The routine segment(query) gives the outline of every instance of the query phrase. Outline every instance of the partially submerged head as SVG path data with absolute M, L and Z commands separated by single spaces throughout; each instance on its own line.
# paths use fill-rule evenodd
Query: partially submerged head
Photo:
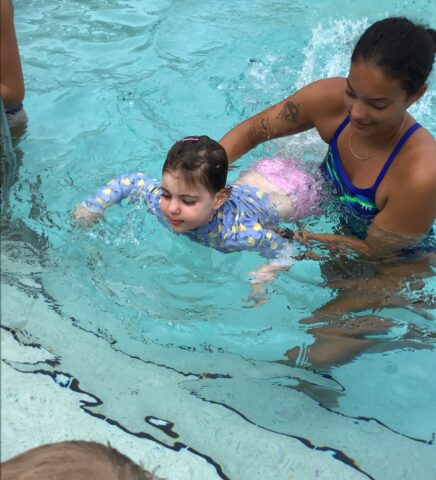
M 391 17 L 376 22 L 365 31 L 355 46 L 351 59 L 353 64 L 362 61 L 375 65 L 383 71 L 385 75 L 400 81 L 402 87 L 408 96 L 414 95 L 424 87 L 433 66 L 436 44 L 436 31 L 414 23 L 407 18 L 399 17 Z
M 206 136 L 190 136 L 177 141 L 169 151 L 162 172 L 162 190 L 161 209 L 175 231 L 182 232 L 201 227 L 211 220 L 215 210 L 219 208 L 228 197 L 229 191 L 225 188 L 228 169 L 228 160 L 224 148 L 217 142 Z

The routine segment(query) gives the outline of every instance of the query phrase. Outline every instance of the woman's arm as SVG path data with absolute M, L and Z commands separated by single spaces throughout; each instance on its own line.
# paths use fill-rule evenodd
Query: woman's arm
M 410 168 L 402 174 L 402 178 L 398 178 L 396 182 L 392 182 L 387 196 L 385 205 L 374 219 L 374 226 L 401 236 L 413 236 L 426 235 L 431 228 L 436 218 L 436 145 L 433 140 L 433 148 L 428 148 L 426 152 L 420 156 L 416 154 L 407 158 Z
M 312 233 L 306 230 L 294 231 L 293 239 L 302 243 L 307 244 L 311 241 L 316 241 L 322 244 L 326 244 L 335 248 L 338 250 L 349 249 L 364 255 L 369 255 L 370 248 L 365 241 L 354 237 L 336 234 Z
M 429 218 L 430 222 L 424 222 L 424 228 L 420 228 L 415 232 L 410 232 L 413 222 L 412 218 L 420 215 L 405 215 L 401 216 L 403 225 L 397 222 L 395 224 L 397 228 L 403 226 L 403 232 L 400 231 L 394 232 L 387 230 L 383 227 L 378 226 L 378 224 L 384 225 L 383 221 L 378 220 L 377 215 L 368 228 L 366 239 L 362 240 L 355 237 L 337 234 L 310 233 L 305 230 L 294 232 L 293 239 L 307 244 L 311 240 L 326 244 L 338 250 L 351 250 L 369 258 L 387 258 L 396 254 L 403 249 L 413 247 L 420 243 L 426 236 L 432 225 L 431 217 Z
M 14 16 L 12 0 L 0 0 L 0 72 L 0 94 L 7 109 L 21 103 L 24 97 L 24 81 L 14 25 Z
M 346 81 L 342 78 L 332 78 L 318 81 L 304 87 L 286 99 L 242 122 L 227 133 L 220 141 L 222 145 L 226 150 L 230 163 L 261 143 L 272 139 L 294 134 L 316 127 L 324 139 L 329 138 L 337 126 L 336 118 L 343 116 L 344 107 L 343 102 L 343 93 Z
M 293 238 L 296 240 L 306 244 L 313 240 L 337 250 L 344 250 L 353 251 L 369 258 L 386 258 L 394 255 L 403 249 L 414 246 L 420 242 L 425 236 L 420 234 L 416 235 L 407 235 L 395 234 L 379 228 L 373 224 L 369 225 L 367 236 L 364 241 L 355 237 L 337 234 L 324 234 L 313 233 L 303 230 L 295 232 Z

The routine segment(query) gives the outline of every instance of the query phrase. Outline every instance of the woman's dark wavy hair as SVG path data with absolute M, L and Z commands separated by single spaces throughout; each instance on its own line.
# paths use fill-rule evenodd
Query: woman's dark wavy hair
M 416 24 L 404 17 L 391 17 L 377 22 L 370 26 L 363 34 L 355 46 L 352 56 L 352 64 L 361 60 L 373 63 L 381 69 L 387 75 L 400 81 L 403 88 L 409 96 L 415 93 L 425 84 L 432 69 L 436 46 L 436 30 Z
M 182 139 L 176 142 L 169 151 L 161 173 L 167 172 L 172 173 L 176 172 L 183 175 L 183 181 L 188 185 L 192 186 L 200 184 L 204 185 L 207 190 L 213 194 L 224 188 L 226 184 L 228 169 L 228 159 L 225 149 L 217 142 L 211 139 L 207 136 L 190 136 Z

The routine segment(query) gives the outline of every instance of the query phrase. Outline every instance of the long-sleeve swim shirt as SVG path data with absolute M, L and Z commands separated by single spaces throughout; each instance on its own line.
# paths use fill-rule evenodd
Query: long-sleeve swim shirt
M 221 207 L 217 209 L 211 221 L 204 226 L 182 233 L 192 240 L 226 253 L 245 250 L 252 250 L 257 251 L 266 258 L 276 258 L 283 249 L 290 243 L 270 228 L 278 224 L 278 218 L 276 212 L 269 203 L 267 194 L 251 186 L 245 185 L 232 185 L 229 197 Z M 160 205 L 162 193 L 161 182 L 146 176 L 142 173 L 128 173 L 110 181 L 83 203 L 89 210 L 101 212 L 111 205 L 119 203 L 127 197 L 144 202 L 150 212 L 156 216 L 167 228 L 169 224 L 161 210 Z

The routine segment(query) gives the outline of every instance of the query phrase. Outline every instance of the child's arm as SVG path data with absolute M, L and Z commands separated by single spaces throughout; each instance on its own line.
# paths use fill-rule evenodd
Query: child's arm
M 130 195 L 136 190 L 143 190 L 149 180 L 143 173 L 129 173 L 112 180 L 105 185 L 99 188 L 96 193 L 77 206 L 71 214 L 75 218 L 87 224 L 91 224 L 96 222 L 103 216 L 104 210 L 111 205 L 119 203 L 124 199 Z
M 275 279 L 278 271 L 288 270 L 293 262 L 293 249 L 290 242 L 270 228 L 265 227 L 256 221 L 245 220 L 228 228 L 228 233 L 224 235 L 226 246 L 229 247 L 229 251 L 251 250 L 256 251 L 269 260 L 267 264 L 263 265 L 256 270 L 250 273 L 251 277 L 250 281 L 252 288 L 250 298 L 255 299 L 258 304 L 259 295 L 265 292 L 266 285 Z
M 103 216 L 103 212 L 90 210 L 85 204 L 80 204 L 71 212 L 71 216 L 85 225 L 91 225 L 99 221 L 102 216 Z
M 254 271 L 250 272 L 251 277 L 250 281 L 251 285 L 251 291 L 250 298 L 254 300 L 257 304 L 265 299 L 260 296 L 265 293 L 268 284 L 274 280 L 275 280 L 279 271 L 288 271 L 294 262 L 294 249 L 290 242 L 286 240 L 284 243 L 282 238 L 277 249 L 273 251 L 274 253 L 268 251 L 264 252 L 260 251 L 261 254 L 269 259 L 268 263 L 261 266 Z M 275 231 L 271 238 L 272 238 L 275 243 L 279 243 L 279 239 L 275 237 Z
M 290 269 L 290 265 L 280 265 L 268 263 L 261 266 L 254 271 L 250 272 L 250 275 L 253 277 L 250 279 L 251 289 L 250 298 L 253 299 L 265 293 L 267 284 L 274 280 L 277 276 L 278 271 L 282 271 Z

